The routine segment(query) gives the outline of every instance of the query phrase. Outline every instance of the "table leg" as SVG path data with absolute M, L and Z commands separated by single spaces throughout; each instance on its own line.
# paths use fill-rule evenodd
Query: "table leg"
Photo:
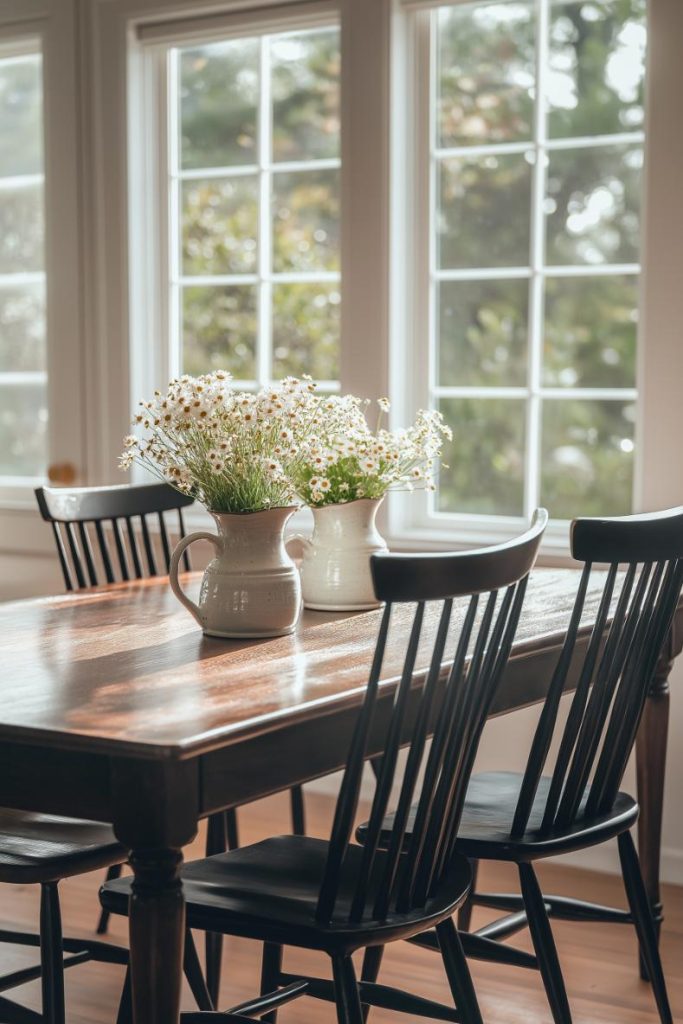
M 674 659 L 670 648 L 663 653 L 650 688 L 638 734 L 636 748 L 638 798 L 640 806 L 640 815 L 638 823 L 638 841 L 639 857 L 646 888 L 659 934 L 663 914 L 660 893 L 660 861 L 663 805 L 669 714 L 669 686 L 668 679 Z M 647 973 L 641 957 L 640 968 L 641 977 L 647 981 Z
M 136 849 L 131 855 L 130 862 L 134 872 L 129 917 L 133 1018 L 135 1024 L 179 1024 L 184 937 L 185 905 L 179 873 L 182 862 L 181 850 L 165 848 L 161 849 Z

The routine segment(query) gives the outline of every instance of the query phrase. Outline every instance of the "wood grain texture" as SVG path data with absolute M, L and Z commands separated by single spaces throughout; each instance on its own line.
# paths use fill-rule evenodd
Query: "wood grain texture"
M 171 593 L 164 578 L 117 585 L 68 596 L 6 604 L 0 608 L 0 657 L 4 683 L 0 691 L 0 741 L 38 742 L 41 746 L 130 757 L 177 758 L 190 757 L 285 726 L 291 726 L 360 704 L 381 612 L 346 615 L 305 612 L 295 635 L 264 641 L 229 641 L 204 637 Z M 569 617 L 578 581 L 576 570 L 536 570 L 531 580 L 508 675 L 512 680 L 526 657 L 555 656 Z M 495 710 L 502 711 L 541 699 L 548 679 L 536 667 L 535 681 L 503 682 Z M 393 659 L 391 637 L 383 677 L 389 685 L 400 668 L 400 654 Z M 392 629 L 407 629 L 411 608 L 397 609 Z M 594 616 L 601 580 L 587 597 L 586 622 Z M 418 670 L 426 666 L 429 639 L 436 622 L 432 620 L 417 662 Z M 199 585 L 198 575 L 185 581 L 191 591 Z
M 598 924 L 590 929 L 559 921 L 553 925 L 576 1024 L 658 1024 L 650 987 L 638 978 L 635 934 L 632 928 Z M 486 1024 L 550 1024 L 551 1017 L 537 973 L 473 961 L 471 967 Z M 124 975 L 123 968 L 101 964 L 85 964 L 66 973 L 67 1018 L 70 1024 L 113 1024 Z M 448 1000 L 447 983 L 439 956 L 399 942 L 385 954 L 379 980 L 404 987 L 407 979 L 422 996 L 442 1001 Z M 667 885 L 663 894 L 668 909 L 662 935 L 662 950 L 675 1020 L 683 1019 L 683 889 Z M 545 890 L 627 906 L 619 878 L 557 865 L 541 865 L 539 875 Z M 227 1007 L 258 992 L 261 966 L 259 944 L 243 939 L 229 939 L 226 944 L 220 1006 Z M 95 918 L 93 912 L 100 875 L 96 874 L 69 880 L 60 886 L 65 931 L 92 938 Z M 243 808 L 240 815 L 243 841 L 247 844 L 290 829 L 288 797 L 285 793 Z M 5 886 L 1 890 L 0 921 L 3 926 L 36 927 L 39 896 L 37 889 Z M 335 1007 L 305 998 L 279 1011 L 277 1024 L 335 1024 Z M 310 834 L 327 836 L 334 800 L 316 793 L 307 794 Z M 516 872 L 508 866 L 486 864 L 482 866 L 480 884 L 489 891 L 513 891 L 517 888 Z M 285 951 L 284 969 L 327 975 L 328 965 L 325 956 L 294 950 Z M 35 951 L 2 946 L 3 966 L 16 970 L 36 961 Z M 37 1010 L 40 1005 L 40 983 L 34 982 L 17 991 L 18 999 Z M 111 942 L 126 942 L 127 923 L 122 917 L 111 920 Z M 373 1024 L 401 1024 L 397 1013 L 374 1009 L 370 1019 Z M 189 860 L 203 856 L 204 834 L 186 852 Z M 496 913 L 475 907 L 473 924 L 477 927 Z M 184 983 L 182 1004 L 185 1009 L 195 1008 L 192 997 Z M 527 934 L 523 933 L 513 941 L 525 949 L 531 948 Z

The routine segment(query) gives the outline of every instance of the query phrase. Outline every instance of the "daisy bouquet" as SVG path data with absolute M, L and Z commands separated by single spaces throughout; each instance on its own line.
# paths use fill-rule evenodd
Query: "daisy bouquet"
M 310 379 L 287 378 L 278 384 L 255 393 L 236 390 L 229 372 L 217 371 L 200 377 L 183 376 L 170 382 L 166 394 L 156 390 L 151 400 L 141 402 L 132 427 L 139 432 L 127 436 L 120 462 L 121 469 L 128 469 L 134 462 L 144 466 L 185 493 L 191 494 L 210 511 L 228 513 L 250 512 L 290 505 L 296 501 L 295 481 L 301 478 L 304 453 L 308 452 L 318 410 L 314 395 L 315 385 Z
M 312 430 L 303 443 L 302 457 L 293 462 L 292 469 L 296 491 L 304 502 L 313 507 L 349 502 L 361 498 L 380 498 L 391 489 L 412 490 L 416 488 L 435 489 L 433 473 L 435 462 L 441 454 L 444 441 L 452 439 L 452 433 L 438 411 L 419 411 L 412 427 L 391 431 L 383 427 L 382 422 L 390 407 L 388 399 L 379 399 L 377 423 L 374 431 L 368 424 L 365 412 L 368 403 L 352 395 L 323 397 L 315 395 L 311 400 L 314 410 L 311 420 Z

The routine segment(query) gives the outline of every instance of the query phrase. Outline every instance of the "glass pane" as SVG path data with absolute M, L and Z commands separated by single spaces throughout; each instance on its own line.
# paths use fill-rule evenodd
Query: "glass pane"
M 180 164 L 183 169 L 228 166 L 255 163 L 257 159 L 257 106 L 259 86 L 259 41 L 253 38 L 226 41 L 179 51 L 180 127 Z
M 588 264 L 637 262 L 639 253 L 639 219 L 642 149 L 622 146 L 605 146 L 550 152 L 549 157 L 546 208 L 547 220 L 547 264 Z
M 0 273 L 40 271 L 43 267 L 44 224 L 43 219 L 43 193 L 42 186 L 25 186 L 14 188 L 0 188 Z
M 444 269 L 472 267 L 525 266 L 529 264 L 531 166 L 522 154 L 461 158 L 441 161 L 439 186 L 440 200 L 436 223 L 439 266 Z
M 320 31 L 280 36 L 271 41 L 273 119 L 273 157 L 275 161 L 305 160 L 336 157 L 339 153 L 340 112 L 339 107 L 341 54 L 338 29 Z
M 439 511 L 497 515 L 519 515 L 523 513 L 524 491 L 525 403 L 521 400 L 466 398 L 441 399 L 439 407 L 454 434 L 453 441 L 445 447 L 442 460 L 449 468 L 441 468 L 437 502 Z
M 0 287 L 0 372 L 41 371 L 45 369 L 45 308 L 44 285 L 38 285 L 15 287 Z
M 258 182 L 256 176 L 216 180 L 189 180 L 182 184 L 183 260 L 183 273 L 187 275 L 200 274 L 214 275 L 255 272 L 257 263 L 258 211 Z
M 579 515 L 599 515 L 603 516 L 627 514 L 631 511 L 632 495 L 635 405 L 621 401 L 565 400 L 543 402 L 543 413 L 541 502 L 554 518 L 569 519 Z
M 256 288 L 247 285 L 208 287 L 192 286 L 183 289 L 183 372 L 197 375 L 217 369 L 226 369 L 239 379 L 254 379 L 256 375 L 256 341 L 257 319 Z
M 41 58 L 37 55 L 15 59 L 0 59 L 0 177 L 40 173 L 43 167 L 42 85 Z
M 527 280 L 506 281 L 457 281 L 441 282 L 439 286 L 439 384 L 446 386 L 492 386 L 523 385 L 526 381 L 527 325 L 529 284 Z
M 622 388 L 635 386 L 635 362 L 638 313 L 638 278 L 634 276 L 604 276 L 584 278 L 546 278 L 543 382 L 547 386 Z
M 339 376 L 339 362 L 340 294 L 338 285 L 316 284 L 277 284 L 273 288 L 273 379 L 289 375 L 309 374 L 319 380 L 336 380 Z
M 273 205 L 274 217 L 273 240 L 273 268 L 275 272 L 334 271 L 339 270 L 339 203 L 338 172 L 334 170 L 276 173 L 273 178 Z
M 531 3 L 467 4 L 443 9 L 438 12 L 437 131 L 438 145 L 442 147 L 514 141 L 532 138 L 535 68 L 535 20 Z
M 551 9 L 549 59 L 546 94 L 548 114 L 548 129 L 550 137 L 588 136 L 642 129 L 644 112 L 643 101 L 646 40 L 646 0 L 590 0 L 584 3 L 570 2 L 556 3 Z
M 0 476 L 43 476 L 45 471 L 46 433 L 47 427 L 47 390 L 44 384 L 9 385 L 0 383 Z

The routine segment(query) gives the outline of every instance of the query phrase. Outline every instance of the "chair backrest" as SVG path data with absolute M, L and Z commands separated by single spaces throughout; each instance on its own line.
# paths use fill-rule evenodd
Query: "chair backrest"
M 524 835 L 533 809 L 534 827 L 542 834 L 568 828 L 579 818 L 607 813 L 614 804 L 633 745 L 651 681 L 675 614 L 683 581 L 683 507 L 658 513 L 609 519 L 575 519 L 571 528 L 571 554 L 584 565 L 566 637 L 552 677 L 533 740 L 512 825 L 512 836 Z M 539 808 L 537 798 L 557 724 L 559 706 L 571 666 L 576 671 L 575 655 L 589 583 L 596 564 L 607 567 L 598 608 L 579 667 L 578 680 L 554 760 L 547 793 Z
M 177 512 L 177 526 L 172 532 L 180 537 L 186 536 L 182 510 L 193 503 L 193 498 L 181 493 L 166 483 L 148 485 L 81 488 L 39 488 L 34 491 L 42 518 L 51 524 L 67 591 L 99 585 L 98 564 L 106 582 L 124 581 L 158 575 L 153 539 L 155 531 L 147 517 L 153 517 L 158 527 L 164 571 L 168 572 L 171 553 L 170 535 L 164 513 Z M 190 569 L 189 561 L 185 555 L 185 568 Z M 115 554 L 113 559 L 110 545 L 112 541 Z
M 365 698 L 355 728 L 335 812 L 326 865 L 318 899 L 317 917 L 322 923 L 342 917 L 351 923 L 366 919 L 382 921 L 392 912 L 404 913 L 423 906 L 443 880 L 450 865 L 465 792 L 483 726 L 513 642 L 529 573 L 534 563 L 547 520 L 546 510 L 538 510 L 528 531 L 509 543 L 477 551 L 425 555 L 381 554 L 372 557 L 372 572 L 376 596 L 385 603 Z M 380 690 L 383 659 L 388 641 L 394 649 L 402 637 L 406 655 L 381 743 L 382 755 L 361 861 L 354 878 L 352 899 L 338 900 L 358 804 L 362 774 Z M 392 792 L 398 793 L 389 843 L 380 842 Z M 427 646 L 422 664 L 426 671 L 415 672 L 423 633 Z M 390 635 L 392 613 L 404 623 L 397 638 Z M 397 754 L 404 744 L 409 748 L 403 767 Z M 417 798 L 417 811 L 409 831 L 409 812 Z M 415 612 L 398 606 L 415 604 Z M 431 748 L 426 741 L 433 730 Z M 411 622 L 408 634 L 404 622 Z

